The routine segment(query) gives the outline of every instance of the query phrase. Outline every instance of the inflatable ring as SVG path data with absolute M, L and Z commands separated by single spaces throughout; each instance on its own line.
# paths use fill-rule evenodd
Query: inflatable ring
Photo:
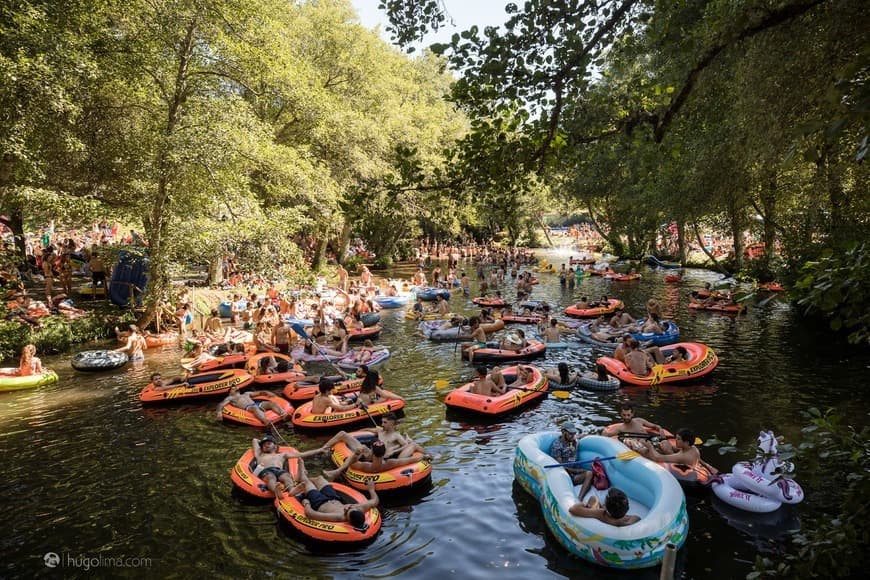
M 119 368 L 128 362 L 128 357 L 126 353 L 106 350 L 94 350 L 80 352 L 74 356 L 71 362 L 71 366 L 75 369 L 81 371 L 104 371 Z
M 581 376 L 577 380 L 577 385 L 578 385 L 590 390 L 601 391 L 610 391 L 618 389 L 621 383 L 619 379 L 611 375 L 609 376 L 607 381 L 600 381 L 596 378 L 590 378 Z
M 43 373 L 21 376 L 18 368 L 2 368 L 0 371 L 0 392 L 33 388 L 50 384 L 57 382 L 58 376 L 53 370 L 47 369 L 43 369 Z
M 769 513 L 781 508 L 782 502 L 760 495 L 744 489 L 733 474 L 725 473 L 714 479 L 711 486 L 715 496 L 725 503 L 742 510 L 758 513 Z
M 732 473 L 735 477 L 738 487 L 779 502 L 790 504 L 800 503 L 804 499 L 804 494 L 800 485 L 792 479 L 781 477 L 770 478 L 753 470 L 750 462 L 738 462 L 732 468 Z

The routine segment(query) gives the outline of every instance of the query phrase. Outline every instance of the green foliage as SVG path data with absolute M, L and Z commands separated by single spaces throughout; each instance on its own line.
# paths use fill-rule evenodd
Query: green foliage
M 23 346 L 32 342 L 37 348 L 37 353 L 54 354 L 68 351 L 75 345 L 85 342 L 114 337 L 114 326 L 134 322 L 133 313 L 127 312 L 120 315 L 93 314 L 79 319 L 70 320 L 62 316 L 54 315 L 40 318 L 41 327 L 35 328 L 28 325 L 10 321 L 0 321 L 0 360 L 17 360 Z
M 798 303 L 807 315 L 820 316 L 828 320 L 830 328 L 836 332 L 849 332 L 849 342 L 856 344 L 870 344 L 870 269 L 870 249 L 864 243 L 854 245 L 844 251 L 838 252 L 831 250 L 824 253 L 818 261 L 805 264 L 799 280 L 795 283 L 793 291 L 798 298 Z
M 373 268 L 378 270 L 383 269 L 390 268 L 393 264 L 393 260 L 391 256 L 379 256 L 375 258 L 373 264 Z
M 820 481 L 830 482 L 825 486 L 826 498 L 815 499 L 814 516 L 804 517 L 803 531 L 793 534 L 790 548 L 774 560 L 761 556 L 756 557 L 755 571 L 746 577 L 752 580 L 769 577 L 794 578 L 838 578 L 857 577 L 866 571 L 869 562 L 866 546 L 870 540 L 870 533 L 867 497 L 870 497 L 870 427 L 865 425 L 859 429 L 847 424 L 843 418 L 830 409 L 823 413 L 812 407 L 803 414 L 811 423 L 803 430 L 803 439 L 796 452 L 803 473 L 816 475 Z

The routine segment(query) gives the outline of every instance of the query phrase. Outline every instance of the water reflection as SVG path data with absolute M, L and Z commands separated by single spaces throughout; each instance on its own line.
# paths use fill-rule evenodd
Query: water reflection
M 635 316 L 642 313 L 646 299 L 655 295 L 681 328 L 682 338 L 708 343 L 720 355 L 720 366 L 702 382 L 688 387 L 626 388 L 607 393 L 573 390 L 567 400 L 551 398 L 495 422 L 448 415 L 434 380 L 456 381 L 473 376 L 473 369 L 454 352 L 454 345 L 420 341 L 402 309 L 383 313 L 383 340 L 394 354 L 383 374 L 387 387 L 408 399 L 400 429 L 440 456 L 434 462 L 431 488 L 415 496 L 385 500 L 383 530 L 371 546 L 338 554 L 320 554 L 280 525 L 272 505 L 239 498 L 229 481 L 229 470 L 259 433 L 250 427 L 221 425 L 213 416 L 217 402 L 143 407 L 137 397 L 152 372 L 175 373 L 180 350 L 149 351 L 146 362 L 102 374 L 75 373 L 69 366 L 69 357 L 46 357 L 45 362 L 60 373 L 59 383 L 31 391 L 0 393 L 0 452 L 6 469 L 0 484 L 9 528 L 0 541 L 5 559 L 3 577 L 32 577 L 45 571 L 42 556 L 49 551 L 153 558 L 148 575 L 219 575 L 242 577 L 268 571 L 280 576 L 349 577 L 426 577 L 515 578 L 576 577 L 609 578 L 621 575 L 569 558 L 546 531 L 537 501 L 513 484 L 513 450 L 521 436 L 557 426 L 568 419 L 587 429 L 616 422 L 618 405 L 629 400 L 641 416 L 673 428 L 692 426 L 700 438 L 736 436 L 744 444 L 752 443 L 761 428 L 773 428 L 795 442 L 803 422 L 798 413 L 809 405 L 838 407 L 857 422 L 865 421 L 866 392 L 858 386 L 870 367 L 868 353 L 848 350 L 796 322 L 790 307 L 775 300 L 761 306 L 750 304 L 747 314 L 733 317 L 689 311 L 687 292 L 719 277 L 714 273 L 689 270 L 680 284 L 664 284 L 665 273 L 644 269 L 641 281 L 622 285 L 597 278 L 583 279 L 573 291 L 559 289 L 557 276 L 542 275 L 533 297 L 564 307 L 583 295 L 620 297 Z M 746 575 L 765 535 L 735 524 L 739 520 L 719 511 L 709 495 L 690 499 L 691 536 L 677 557 L 681 572 L 690 577 Z M 564 359 L 577 369 L 589 370 L 609 350 L 589 345 L 550 354 L 538 363 L 549 367 Z M 324 443 L 328 434 L 297 433 L 285 425 L 280 431 L 289 444 L 305 451 Z M 810 499 L 793 510 L 796 517 L 823 504 L 826 482 L 801 481 Z M 704 450 L 705 458 L 722 470 L 747 456 Z M 471 303 L 454 295 L 451 310 L 472 313 Z M 558 267 L 569 251 L 543 254 Z M 657 576 L 657 570 L 623 575 L 632 578 Z M 65 569 L 64 576 L 84 576 L 84 572 Z M 314 460 L 313 470 L 327 465 Z

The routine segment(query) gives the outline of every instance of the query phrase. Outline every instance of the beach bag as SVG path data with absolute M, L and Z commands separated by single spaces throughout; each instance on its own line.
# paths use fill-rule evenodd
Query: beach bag
M 610 487 L 609 479 L 608 478 L 603 465 L 601 461 L 593 461 L 591 466 L 593 474 L 593 486 L 598 490 L 604 490 Z

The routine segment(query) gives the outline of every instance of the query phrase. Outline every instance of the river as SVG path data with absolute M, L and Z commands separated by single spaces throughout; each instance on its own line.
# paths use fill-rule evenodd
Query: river
M 218 423 L 213 413 L 217 401 L 171 406 L 142 406 L 137 396 L 152 371 L 176 372 L 180 350 L 149 351 L 147 361 L 108 373 L 84 374 L 70 369 L 70 356 L 44 357 L 44 363 L 58 371 L 60 382 L 36 390 L 0 393 L 0 454 L 4 467 L 0 490 L 8 527 L 2 538 L 2 577 L 62 576 L 173 576 L 351 578 L 579 578 L 658 578 L 658 569 L 619 574 L 570 558 L 548 533 L 537 502 L 513 482 L 512 461 L 516 443 L 526 434 L 552 429 L 569 417 L 585 428 L 615 422 L 621 401 L 633 402 L 638 415 L 673 429 L 690 425 L 700 437 L 739 438 L 741 452 L 720 456 L 715 449 L 702 449 L 703 457 L 722 470 L 747 457 L 758 430 L 770 428 L 795 443 L 805 422 L 799 413 L 810 406 L 838 408 L 850 420 L 866 422 L 867 390 L 859 387 L 870 365 L 867 351 L 851 351 L 800 320 L 789 305 L 777 299 L 737 317 L 689 311 L 687 292 L 719 277 L 715 273 L 690 269 L 681 285 L 664 284 L 665 271 L 642 268 L 643 279 L 628 284 L 585 278 L 572 293 L 560 288 L 556 275 L 542 275 L 533 297 L 564 307 L 583 295 L 597 297 L 604 293 L 621 298 L 636 316 L 649 296 L 661 300 L 667 318 L 677 320 L 683 340 L 704 341 L 720 355 L 720 366 L 700 384 L 654 390 L 630 386 L 608 394 L 575 390 L 566 401 L 550 397 L 536 406 L 494 422 L 458 418 L 445 414 L 444 393 L 434 390 L 434 379 L 456 380 L 472 372 L 454 353 L 454 345 L 421 342 L 401 310 L 384 310 L 381 344 L 389 345 L 394 355 L 383 373 L 386 387 L 407 398 L 406 417 L 399 427 L 437 454 L 431 488 L 411 497 L 385 502 L 383 530 L 370 546 L 348 552 L 323 554 L 309 548 L 280 523 L 271 504 L 251 502 L 234 492 L 228 473 L 258 431 Z M 780 530 L 798 525 L 826 493 L 825 482 L 803 482 L 808 500 L 769 522 L 725 510 L 709 493 L 689 496 L 690 533 L 677 558 L 678 574 L 685 578 L 744 577 L 759 551 L 774 555 Z M 587 370 L 604 351 L 589 346 L 549 355 L 538 363 L 550 367 L 563 357 Z M 290 424 L 280 430 L 289 443 L 305 451 L 326 438 L 294 433 Z M 567 250 L 548 250 L 540 254 L 555 264 L 568 260 Z M 454 294 L 451 309 L 471 313 L 471 303 Z M 60 556 L 56 569 L 45 565 L 48 552 Z M 504 294 L 512 299 L 515 288 L 509 284 Z M 409 267 L 393 272 L 409 275 Z M 315 471 L 322 461 L 310 460 Z

